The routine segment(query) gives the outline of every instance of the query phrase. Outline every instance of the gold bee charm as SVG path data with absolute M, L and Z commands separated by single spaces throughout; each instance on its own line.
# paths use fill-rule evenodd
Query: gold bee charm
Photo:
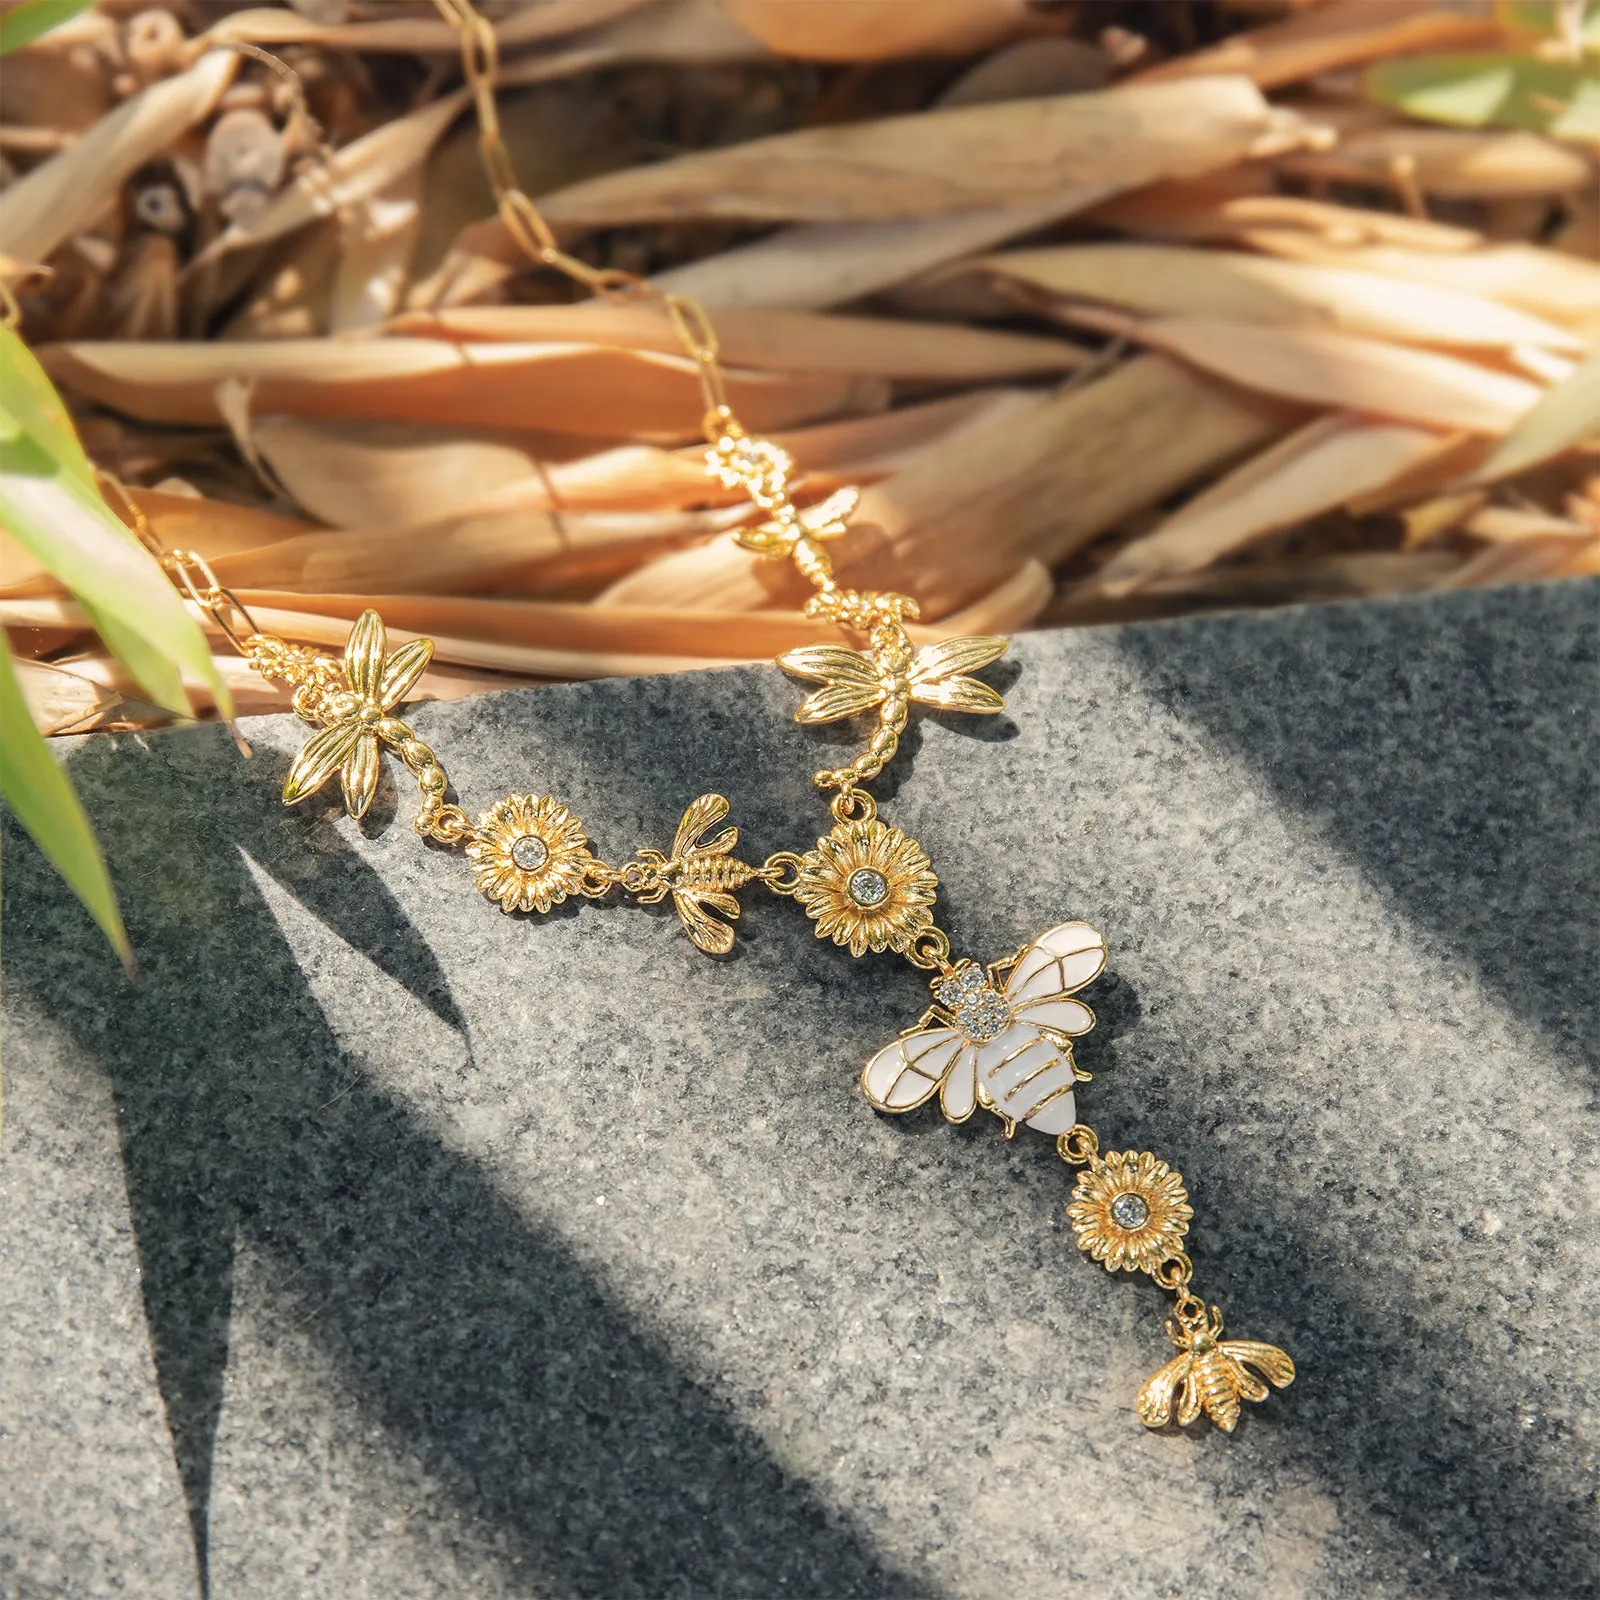
M 1220 1338 L 1223 1326 L 1219 1309 L 1194 1299 L 1187 1315 L 1183 1304 L 1166 1324 L 1168 1335 L 1182 1353 L 1143 1384 L 1137 1399 L 1138 1414 L 1147 1427 L 1158 1428 L 1170 1421 L 1176 1397 L 1178 1424 L 1189 1425 L 1203 1411 L 1216 1426 L 1231 1434 L 1240 1417 L 1240 1398 L 1258 1402 L 1268 1397 L 1268 1386 L 1247 1369 L 1254 1366 L 1275 1388 L 1286 1388 L 1295 1378 L 1293 1359 L 1276 1346 L 1254 1341 L 1225 1341 Z
M 762 875 L 760 870 L 731 857 L 739 836 L 737 827 L 727 827 L 706 841 L 703 836 L 730 813 L 727 799 L 712 793 L 696 799 L 684 813 L 669 856 L 652 849 L 641 849 L 617 876 L 624 889 L 641 904 L 660 903 L 669 893 L 686 932 L 697 947 L 710 954 L 728 954 L 734 943 L 733 929 L 708 913 L 707 906 L 732 920 L 740 916 L 740 905 L 733 892 Z

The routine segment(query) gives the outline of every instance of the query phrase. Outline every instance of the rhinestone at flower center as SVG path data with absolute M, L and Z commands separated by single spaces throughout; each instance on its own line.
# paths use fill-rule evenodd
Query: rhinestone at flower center
M 539 871 L 549 859 L 549 848 L 542 839 L 533 834 L 524 834 L 515 839 L 510 848 L 511 859 L 518 868 L 526 872 Z
M 1141 1195 L 1131 1192 L 1124 1192 L 1116 1195 L 1110 1203 L 1109 1210 L 1112 1220 L 1121 1228 L 1128 1231 L 1134 1231 L 1144 1226 L 1149 1219 L 1150 1211 L 1146 1201 Z
M 869 909 L 879 906 L 888 898 L 889 892 L 888 880 L 883 873 L 873 868 L 863 867 L 851 873 L 847 882 L 847 892 L 850 900 L 858 906 Z

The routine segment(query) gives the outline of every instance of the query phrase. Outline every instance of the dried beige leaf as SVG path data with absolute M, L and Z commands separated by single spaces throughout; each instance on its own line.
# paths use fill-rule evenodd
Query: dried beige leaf
M 1299 403 L 1365 412 L 1434 427 L 1486 434 L 1502 434 L 1533 405 L 1543 391 L 1536 385 L 1474 363 L 1422 349 L 1317 329 L 1258 325 L 1202 318 L 1157 318 L 1135 323 L 1118 322 L 1118 327 L 1141 342 L 1170 353 L 1230 381 Z
M 1190 501 L 1151 532 L 1125 545 L 1097 575 L 1106 594 L 1117 597 L 1158 579 L 1201 570 L 1269 535 L 1344 504 L 1356 493 L 1374 493 L 1423 462 L 1454 447 L 1455 436 L 1413 426 L 1335 413 L 1307 424 L 1229 474 Z
M 12 666 L 33 720 L 45 735 L 54 736 L 85 731 L 100 722 L 120 705 L 121 697 L 96 682 L 92 676 L 57 665 L 15 657 Z
M 990 274 L 1057 295 L 1121 306 L 1144 314 L 1185 315 L 1316 326 L 1410 343 L 1505 349 L 1526 344 L 1579 352 L 1585 343 L 1568 329 L 1485 298 L 1450 289 L 1401 281 L 1377 273 L 1264 258 L 1243 253 L 1134 244 L 1090 244 L 1017 251 L 981 258 L 964 270 Z
M 1431 50 L 1458 50 L 1500 43 L 1499 27 L 1488 4 L 1441 8 L 1431 0 L 1336 0 L 1302 15 L 1238 34 L 1209 49 L 1192 52 L 1144 71 L 1136 81 L 1163 81 L 1217 73 L 1244 74 L 1265 89 L 1394 54 Z
M 117 198 L 125 181 L 139 168 L 160 154 L 211 113 L 236 71 L 239 56 L 227 51 L 210 51 L 183 73 L 152 85 L 96 122 L 73 144 L 0 191 L 0 239 L 9 258 L 24 264 L 46 261 L 62 243 L 94 222 Z
M 1061 591 L 1040 620 L 1045 625 L 1091 625 L 1149 619 L 1240 607 L 1324 602 L 1426 592 L 1442 587 L 1462 567 L 1461 557 L 1450 551 L 1395 552 L 1379 550 L 1285 558 L 1228 565 L 1162 579 L 1123 597 L 1110 597 L 1091 579 Z
M 1413 249 L 1393 244 L 1342 244 L 1295 231 L 1262 228 L 1248 231 L 1242 237 L 1256 248 L 1293 259 L 1344 264 L 1398 279 L 1496 299 L 1591 332 L 1600 327 L 1600 265 L 1525 244 L 1494 244 L 1450 253 Z
M 575 229 L 710 216 L 753 221 L 872 222 L 946 215 L 1002 206 L 1036 206 L 1068 192 L 1091 188 L 1102 193 L 1180 171 L 1198 171 L 1237 156 L 1272 133 L 1291 139 L 1300 125 L 1290 113 L 1274 113 L 1245 79 L 1215 78 L 1196 83 L 1111 89 L 1100 93 L 952 108 L 872 121 L 810 128 L 600 176 L 544 196 L 540 205 L 550 223 Z
M 1540 511 L 1511 506 L 1488 505 L 1476 510 L 1465 519 L 1464 526 L 1473 536 L 1491 543 L 1518 543 L 1531 539 L 1562 539 L 1579 543 L 1593 540 L 1597 537 L 1595 527 Z
M 1457 128 L 1396 125 L 1349 133 L 1332 149 L 1291 154 L 1281 162 L 1281 170 L 1297 178 L 1391 187 L 1398 176 L 1423 194 L 1446 199 L 1480 199 L 1552 196 L 1583 190 L 1594 183 L 1594 167 L 1578 149 L 1526 130 L 1486 131 Z
M 847 536 L 832 547 L 840 577 L 858 586 L 910 588 L 932 622 L 1001 581 L 1027 558 L 1053 566 L 1123 518 L 1163 500 L 1185 484 L 1285 431 L 1290 419 L 1276 407 L 1220 386 L 1160 357 L 1140 356 L 1092 383 L 1072 385 L 996 415 L 980 416 L 918 451 L 898 472 L 867 491 Z M 736 610 L 796 602 L 803 587 L 786 570 L 722 539 L 648 564 L 607 591 L 603 604 L 697 607 Z
M 1500 442 L 1470 476 L 1476 485 L 1514 476 L 1600 436 L 1600 352 L 1594 352 L 1563 381 L 1545 392 L 1537 403 Z
M 407 424 L 342 420 L 309 421 L 280 415 L 257 418 L 250 439 L 289 494 L 313 516 L 337 528 L 411 527 L 436 521 L 507 485 L 526 481 L 537 472 L 537 460 L 529 450 L 491 438 Z
M 724 0 L 727 10 L 738 23 L 783 56 L 822 61 L 875 61 L 910 55 L 971 55 L 1036 29 L 1040 17 L 1027 0 L 888 0 L 852 0 L 846 4 L 818 4 L 816 0 Z
M 697 542 L 741 520 L 738 510 L 550 513 L 519 507 L 510 511 L 467 509 L 438 521 L 396 529 L 367 523 L 363 529 L 321 530 L 214 562 L 220 578 L 236 587 L 332 592 L 372 589 L 394 594 L 453 594 L 531 588 L 554 558 L 582 557 L 577 567 L 613 568 L 612 560 L 591 558 L 620 549 L 627 551 L 626 565 L 635 564 L 651 551 Z M 568 559 L 562 570 L 570 583 L 576 565 Z
M 1081 157 L 1077 182 L 1062 179 L 1045 198 L 981 204 L 982 174 L 967 173 L 978 209 L 890 222 L 870 220 L 795 228 L 658 275 L 655 284 L 717 308 L 758 307 L 818 308 L 844 303 L 904 282 L 935 267 L 1046 226 L 1126 190 L 1178 175 L 1199 173 L 1236 162 L 1264 141 L 1298 137 L 1302 125 L 1272 111 L 1251 87 L 1235 79 L 1208 79 L 1164 86 L 1169 98 L 1149 100 L 1149 90 L 1118 89 L 1019 105 L 1071 105 L 1071 112 L 1059 111 L 1063 144 Z M 1017 108 L 981 106 L 943 115 L 973 115 Z M 1010 166 L 1027 166 L 1027 152 L 1011 152 Z M 1080 122 L 1076 132 L 1064 124 L 1070 119 Z
M 1120 197 L 1097 208 L 1086 221 L 1103 228 L 1160 238 L 1202 241 L 1248 238 L 1257 232 L 1308 235 L 1332 249 L 1388 244 L 1419 251 L 1457 252 L 1475 249 L 1485 242 L 1481 232 L 1422 218 L 1275 193 L 1270 165 L 1260 164 L 1163 184 Z
M 968 105 L 1096 90 L 1106 87 L 1113 73 L 1113 63 L 1102 48 L 1081 40 L 1056 37 L 1018 41 L 980 60 L 938 98 L 942 106 Z
M 438 53 L 453 57 L 459 47 L 457 31 L 430 9 L 417 8 L 417 14 L 349 23 L 322 23 L 280 7 L 263 7 L 234 12 L 220 20 L 206 36 L 220 43 L 235 41 L 267 46 L 308 45 L 324 49 L 390 53 Z M 494 23 L 501 51 L 509 51 L 550 38 L 595 26 L 640 5 L 644 0 L 538 0 L 519 4 Z
M 400 304 L 420 231 L 424 178 L 420 163 L 379 193 L 342 208 L 338 217 L 340 252 L 330 309 L 329 332 L 336 334 L 378 327 L 390 318 Z
M 229 377 L 253 383 L 256 414 L 382 418 L 496 428 L 539 428 L 594 436 L 678 439 L 694 433 L 703 406 L 694 364 L 685 358 L 584 345 L 457 344 L 425 339 L 389 338 L 348 341 L 288 340 L 264 343 L 76 343 L 45 346 L 39 358 L 58 382 L 128 414 L 164 422 L 216 422 L 215 386 Z M 734 369 L 727 374 L 730 397 L 748 426 L 765 431 L 848 412 L 881 409 L 887 400 L 887 384 L 872 378 L 747 373 Z
M 650 0 L 625 14 L 562 40 L 559 44 L 503 64 L 500 81 L 504 88 L 515 88 L 635 62 L 661 62 L 690 66 L 734 63 L 775 59 L 768 47 L 734 20 L 718 0 Z
M 1528 537 L 1514 541 L 1493 543 L 1462 565 L 1440 587 L 1455 589 L 1600 574 L 1600 536 L 1581 541 L 1559 534 Z
M 1057 374 L 1083 364 L 1088 353 L 1066 341 L 946 324 L 795 312 L 723 310 L 714 322 L 722 361 L 759 371 L 853 374 L 932 381 L 961 381 Z M 654 307 L 591 301 L 568 305 L 509 305 L 408 313 L 396 319 L 391 330 L 410 335 L 460 339 L 601 344 L 673 354 L 682 353 L 682 344 L 665 313 Z

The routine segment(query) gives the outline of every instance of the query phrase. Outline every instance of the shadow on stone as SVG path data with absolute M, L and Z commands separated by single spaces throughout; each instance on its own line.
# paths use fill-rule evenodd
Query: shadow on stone
M 1600 590 L 1553 585 L 1521 592 L 1515 612 L 1460 596 L 1446 613 L 1415 605 L 1327 607 L 1309 628 L 1292 612 L 1241 630 L 1227 618 L 1162 628 L 1121 629 L 1113 636 L 1171 712 L 1195 722 L 1265 776 L 1288 810 L 1304 815 L 1397 899 L 1407 915 L 1468 959 L 1510 1007 L 1590 1063 L 1600 1078 L 1600 921 L 1594 904 L 1600 866 Z
M 1306 817 L 1429 936 L 1476 969 L 1506 1007 L 1559 1043 L 1570 1060 L 1600 1068 L 1600 830 L 1595 825 L 1600 752 L 1600 639 L 1592 600 L 1554 586 L 1516 598 L 1460 596 L 1448 608 L 1326 607 L 1311 626 L 1294 612 L 1238 627 L 1225 618 L 1114 634 L 1158 701 L 1263 776 L 1286 810 Z M 1590 1595 L 1600 1591 L 1592 1509 L 1553 1468 L 1565 1454 L 1561 1443 L 1515 1427 L 1506 1412 L 1518 1383 L 1513 1371 L 1487 1372 L 1463 1322 L 1441 1324 L 1408 1256 L 1406 1194 L 1394 1192 L 1394 1253 L 1362 1265 L 1373 1293 L 1360 1305 L 1329 1286 L 1318 1249 L 1274 1214 L 1271 1167 L 1296 1147 L 1292 1127 L 1277 1150 L 1207 1149 L 1207 1130 L 1230 1112 L 1197 1101 L 1179 1062 L 1151 1097 L 1108 1074 L 1108 1113 L 1228 1197 L 1227 1211 L 1201 1216 L 1207 1249 L 1237 1285 L 1304 1285 L 1291 1344 L 1302 1374 L 1273 1417 L 1255 1412 L 1250 1425 L 1308 1429 L 1318 1469 L 1345 1504 L 1362 1503 L 1389 1533 L 1374 1570 L 1403 1575 L 1408 1595 Z M 1379 1177 L 1357 1164 L 1324 1185 L 1328 1206 L 1353 1205 Z M 1488 1290 L 1465 1287 L 1457 1298 L 1471 1307 Z
M 434 956 L 381 883 L 328 826 L 281 813 L 269 761 L 219 782 L 182 840 L 150 830 L 162 795 L 224 755 L 222 733 L 153 742 L 91 741 L 71 762 L 119 885 L 145 978 L 129 987 L 29 843 L 7 839 L 8 984 L 14 996 L 45 1007 L 113 1086 L 157 1375 L 189 1511 L 203 1594 L 209 1592 L 207 1529 L 213 1459 L 228 1351 L 236 1236 L 280 1262 L 290 1308 L 335 1359 L 354 1400 L 455 1492 L 469 1518 L 497 1526 L 509 1555 L 564 1594 L 618 1596 L 664 1593 L 924 1595 L 926 1584 L 879 1561 L 867 1536 L 773 1460 L 758 1436 L 676 1362 L 558 1237 L 529 1223 L 467 1157 L 448 1149 L 343 1054 L 243 860 L 248 856 L 459 1033 L 465 1029 Z

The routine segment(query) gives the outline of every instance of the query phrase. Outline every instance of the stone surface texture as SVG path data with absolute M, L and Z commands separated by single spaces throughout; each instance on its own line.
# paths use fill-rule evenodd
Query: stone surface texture
M 289 718 L 251 723 L 248 764 L 218 728 L 81 741 L 67 759 L 110 858 L 143 972 L 131 986 L 28 840 L 7 833 L 4 880 L 6 1111 L 0 1185 L 0 1594 L 42 1597 L 825 1597 L 1568 1597 L 1600 1593 L 1600 1297 L 1597 1293 L 1600 586 L 1591 583 L 1023 638 L 998 673 L 1010 712 L 997 720 L 921 718 L 882 796 L 884 814 L 930 850 L 957 953 L 991 960 L 1059 921 L 1088 919 L 1111 941 L 1077 1106 L 1109 1149 L 1152 1149 L 1185 1174 L 1198 1285 L 1238 1335 L 1287 1346 L 1301 1375 L 1227 1435 L 1144 1431 L 1131 1409 L 1138 1383 L 1170 1357 L 1159 1290 L 1082 1258 L 1063 1213 L 1072 1181 L 1049 1140 L 982 1115 L 951 1130 L 932 1106 L 898 1119 L 873 1114 L 855 1085 L 862 1062 L 928 1003 L 924 979 L 891 956 L 852 961 L 790 904 L 750 888 L 733 957 L 702 957 L 670 912 L 584 904 L 508 917 L 475 893 L 461 859 L 415 840 L 393 766 L 364 826 L 323 797 L 286 812 L 276 795 L 300 731 Z M 852 732 L 793 726 L 798 690 L 771 668 L 487 696 L 413 713 L 472 810 L 510 791 L 552 792 L 574 807 L 602 855 L 669 843 L 683 805 L 707 789 L 729 795 L 748 859 L 809 845 L 827 817 L 808 775 L 851 748 Z

